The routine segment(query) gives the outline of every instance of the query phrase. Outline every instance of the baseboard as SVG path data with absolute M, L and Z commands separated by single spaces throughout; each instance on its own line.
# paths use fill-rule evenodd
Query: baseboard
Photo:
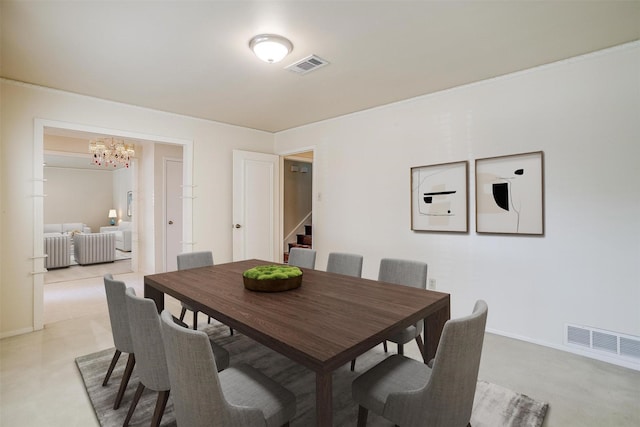
M 521 341 L 554 349 L 600 361 L 636 371 L 640 371 L 640 364 L 634 362 L 630 360 L 626 360 L 617 358 L 609 357 L 605 354 L 593 353 L 589 351 L 585 351 L 578 348 L 569 347 L 562 345 L 558 345 L 543 341 L 533 339 L 515 334 L 493 329 L 487 328 L 486 332 L 505 337 L 515 339 Z
M 24 334 L 33 332 L 35 328 L 31 327 L 27 327 L 29 328 L 24 328 L 12 331 L 4 332 L 5 333 L 0 333 L 0 339 L 2 339 Z

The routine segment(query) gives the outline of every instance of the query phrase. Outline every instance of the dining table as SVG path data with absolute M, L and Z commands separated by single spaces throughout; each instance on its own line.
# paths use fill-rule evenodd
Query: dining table
M 300 287 L 282 292 L 258 292 L 246 289 L 243 284 L 243 272 L 256 266 L 276 264 L 268 261 L 252 259 L 198 268 L 154 274 L 144 276 L 144 296 L 154 300 L 160 313 L 164 308 L 164 296 L 169 295 L 187 304 L 195 310 L 204 313 L 315 372 L 316 382 L 316 426 L 332 426 L 333 418 L 332 377 L 335 370 L 407 327 L 420 321 L 424 321 L 424 363 L 434 357 L 445 322 L 450 318 L 450 296 L 445 293 L 304 268 Z

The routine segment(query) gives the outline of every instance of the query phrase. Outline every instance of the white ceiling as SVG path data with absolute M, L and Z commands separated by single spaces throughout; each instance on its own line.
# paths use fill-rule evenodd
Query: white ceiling
M 2 77 L 115 101 L 274 132 L 521 70 L 640 39 L 640 1 L 364 1 L 66 1 L 4 1 L 0 2 L 1 28 L 1 50 L 0 73 Z M 278 65 L 260 62 L 248 48 L 249 39 L 259 33 L 277 33 L 292 40 L 294 51 Z M 332 64 L 302 76 L 283 68 L 314 53 Z

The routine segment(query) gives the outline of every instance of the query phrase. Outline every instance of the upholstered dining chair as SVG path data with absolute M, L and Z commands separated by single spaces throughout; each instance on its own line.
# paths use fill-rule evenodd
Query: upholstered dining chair
M 178 270 L 183 270 L 210 266 L 214 266 L 213 256 L 211 251 L 197 251 L 199 252 L 194 252 L 179 254 L 177 256 L 177 264 Z M 198 311 L 194 309 L 186 303 L 181 302 L 181 311 L 179 319 L 183 321 L 187 310 L 194 312 L 193 313 L 193 329 L 197 329 L 197 325 Z M 212 318 L 208 315 L 208 322 L 209 324 Z M 234 330 L 230 329 L 232 335 Z
M 380 263 L 378 281 L 426 289 L 427 273 L 427 264 L 423 262 L 410 260 L 383 258 Z M 403 354 L 405 344 L 415 339 L 421 354 L 425 356 L 423 341 L 421 335 L 423 328 L 423 321 L 419 322 L 406 328 L 399 333 L 386 340 L 394 342 L 398 345 L 398 354 Z M 351 364 L 351 370 L 355 370 L 355 359 Z M 387 351 L 387 345 L 385 340 L 383 344 L 385 352 Z
M 357 277 L 361 277 L 363 260 L 363 256 L 361 255 L 346 253 L 331 252 L 328 256 L 326 271 L 329 272 L 346 275 Z
M 125 427 L 129 425 L 143 391 L 147 388 L 159 392 L 151 422 L 152 427 L 159 426 L 166 406 L 170 391 L 170 384 L 166 358 L 162 338 L 161 325 L 155 302 L 150 299 L 137 297 L 133 288 L 128 288 L 125 293 L 126 304 L 129 317 L 129 325 L 135 353 L 137 357 L 137 373 L 140 380 L 124 423 Z M 224 370 L 229 364 L 229 353 L 223 348 L 207 339 L 208 344 L 210 349 L 217 359 L 219 368 Z M 180 325 L 176 324 L 178 328 L 187 329 Z M 171 317 L 172 323 L 178 320 Z
M 296 399 L 293 393 L 252 367 L 243 364 L 229 368 L 219 373 L 216 368 L 216 361 L 207 342 L 207 335 L 201 331 L 180 328 L 172 321 L 170 313 L 166 310 L 161 313 L 163 336 L 177 424 L 181 426 L 198 427 L 216 427 L 287 426 L 296 413 Z
M 294 247 L 289 250 L 288 264 L 294 266 L 303 268 L 315 269 L 316 251 L 312 249 Z
M 429 365 L 401 355 L 392 355 L 355 379 L 352 385 L 353 399 L 359 404 L 358 427 L 365 427 L 369 410 L 387 419 L 395 424 L 410 427 L 462 427 L 469 426 L 477 381 L 488 309 L 487 304 L 481 300 L 476 302 L 472 314 L 466 317 L 450 320 L 445 323 L 435 358 Z
M 135 364 L 135 358 L 132 340 L 129 325 L 129 321 L 125 298 L 126 285 L 123 281 L 114 280 L 112 274 L 105 274 L 103 278 L 113 339 L 115 348 L 115 352 L 108 369 L 102 385 L 106 386 L 117 363 L 122 352 L 128 353 L 128 357 L 126 365 L 115 400 L 113 408 L 118 409 L 121 403 Z

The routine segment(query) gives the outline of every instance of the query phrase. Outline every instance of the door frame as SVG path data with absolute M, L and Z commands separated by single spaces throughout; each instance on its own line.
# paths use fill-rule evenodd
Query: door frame
M 279 195 L 280 193 L 280 201 L 279 218 L 281 234 L 279 241 L 279 247 L 278 258 L 279 262 L 283 262 L 284 235 L 284 165 L 285 157 L 296 156 L 294 155 L 309 152 L 313 152 L 312 166 L 313 164 L 312 185 L 312 229 L 315 229 L 316 223 L 316 215 L 313 214 L 316 212 L 316 202 L 320 200 L 320 194 L 317 190 L 317 175 L 315 166 L 317 161 L 317 149 L 315 145 L 312 146 L 276 152 L 275 154 L 279 156 L 280 182 Z M 316 241 L 314 237 L 314 249 L 316 249 Z
M 40 330 L 44 328 L 44 279 L 43 275 L 46 271 L 44 267 L 44 245 L 43 241 L 44 219 L 44 152 L 44 128 L 56 128 L 66 130 L 107 135 L 144 141 L 151 144 L 158 142 L 183 146 L 183 183 L 184 187 L 183 210 L 183 251 L 191 251 L 193 243 L 193 187 L 192 183 L 193 169 L 193 140 L 136 132 L 41 118 L 34 118 L 33 154 L 33 218 L 34 222 L 33 227 L 32 284 L 33 288 L 33 330 Z M 133 194 L 138 196 L 138 176 L 134 173 Z M 134 258 L 132 262 L 132 269 L 137 272 L 140 261 Z M 136 224 L 138 218 L 134 217 L 134 230 L 137 229 Z M 134 239 L 133 244 L 138 245 L 138 239 Z M 146 253 L 147 258 L 155 255 Z M 134 198 L 134 206 L 138 202 Z M 143 265 L 149 264 L 143 261 Z

